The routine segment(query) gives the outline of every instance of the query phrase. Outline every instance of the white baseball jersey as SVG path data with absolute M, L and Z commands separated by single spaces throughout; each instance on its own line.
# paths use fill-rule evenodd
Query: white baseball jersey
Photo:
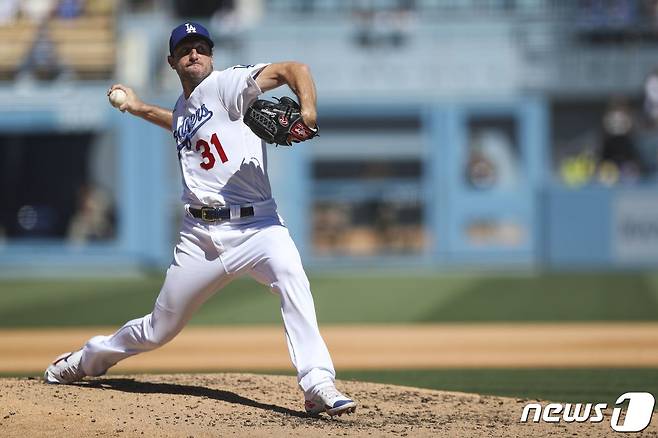
M 84 375 L 98 376 L 123 359 L 161 346 L 173 339 L 207 299 L 234 279 L 247 274 L 280 296 L 284 331 L 292 363 L 297 371 L 298 382 L 308 401 L 315 397 L 315 388 L 323 387 L 335 381 L 335 372 L 329 352 L 320 334 L 309 283 L 298 251 L 287 230 L 276 213 L 266 169 L 266 145 L 242 121 L 244 111 L 261 92 L 254 77 L 266 64 L 240 66 L 212 73 L 196 87 L 188 99 L 181 96 L 175 105 L 173 125 L 183 179 L 183 202 L 195 206 L 208 205 L 212 206 L 256 203 L 253 216 L 246 222 L 236 221 L 206 222 L 184 215 L 172 263 L 151 313 L 129 321 L 111 336 L 95 336 L 86 343 L 79 358 L 79 368 Z
M 212 206 L 252 203 L 271 199 L 271 190 L 266 167 L 266 144 L 243 123 L 243 115 L 248 107 L 262 92 L 256 83 L 254 76 L 268 64 L 259 64 L 247 66 L 235 66 L 222 71 L 214 71 L 195 88 L 187 100 L 182 94 L 176 103 L 173 114 L 173 134 L 177 146 L 183 181 L 183 203 L 195 206 L 207 205 Z

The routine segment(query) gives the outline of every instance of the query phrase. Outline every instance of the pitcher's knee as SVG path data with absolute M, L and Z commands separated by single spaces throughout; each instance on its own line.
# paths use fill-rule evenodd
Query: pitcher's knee
M 164 345 L 170 341 L 179 333 L 182 328 L 174 324 L 171 324 L 152 322 L 151 318 L 146 318 L 144 332 L 145 336 L 144 341 L 145 346 L 149 349 L 154 349 Z
M 173 339 L 179 331 L 173 332 L 164 332 L 156 331 L 148 340 L 148 342 L 153 349 L 164 345 Z
M 301 265 L 294 264 L 286 265 L 280 264 L 282 265 L 273 266 L 273 274 L 275 279 L 275 283 L 284 284 L 293 282 L 297 283 L 300 282 L 304 284 L 308 285 L 308 279 Z

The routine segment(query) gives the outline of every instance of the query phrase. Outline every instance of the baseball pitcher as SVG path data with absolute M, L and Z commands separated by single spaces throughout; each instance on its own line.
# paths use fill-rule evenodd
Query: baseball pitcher
M 247 274 L 279 295 L 287 343 L 292 362 L 297 371 L 299 385 L 304 393 L 306 411 L 313 416 L 325 412 L 332 416 L 356 411 L 356 403 L 339 392 L 334 386 L 335 372 L 330 355 L 318 329 L 310 286 L 297 249 L 277 212 L 267 173 L 266 142 L 290 145 L 317 136 L 315 87 L 308 68 L 303 64 L 292 62 L 235 66 L 222 71 L 213 71 L 213 42 L 207 30 L 200 24 L 188 22 L 173 29 L 170 37 L 168 63 L 180 78 L 182 92 L 172 111 L 145 103 L 129 88 L 117 83 L 108 92 L 123 90 L 122 103 L 114 101 L 118 108 L 172 131 L 182 175 L 184 214 L 179 238 L 164 283 L 151 313 L 128 322 L 111 336 L 93 336 L 80 350 L 59 356 L 45 371 L 45 382 L 69 384 L 89 376 L 100 376 L 122 359 L 160 347 L 175 337 L 204 302 L 236 277 Z M 257 99 L 260 94 L 287 83 L 300 102 L 287 98 L 274 102 Z

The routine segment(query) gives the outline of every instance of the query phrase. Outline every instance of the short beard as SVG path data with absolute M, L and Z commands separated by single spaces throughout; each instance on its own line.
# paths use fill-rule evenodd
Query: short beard
M 186 74 L 181 77 L 182 82 L 186 83 L 193 88 L 195 88 L 212 73 L 212 67 L 205 72 L 199 75 L 192 75 Z

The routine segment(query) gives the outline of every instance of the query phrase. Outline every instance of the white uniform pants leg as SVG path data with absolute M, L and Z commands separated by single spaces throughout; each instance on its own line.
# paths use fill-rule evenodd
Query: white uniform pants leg
M 129 321 L 111 336 L 95 336 L 84 345 L 81 363 L 84 373 L 91 376 L 102 375 L 112 366 L 121 360 L 136 354 L 158 348 L 171 340 L 179 333 L 202 303 L 233 279 L 226 272 L 215 247 L 208 238 L 198 231 L 194 233 L 182 231 L 180 241 L 175 250 L 174 260 L 169 268 L 163 285 L 152 312 L 143 317 Z
M 270 287 L 272 291 L 280 296 L 281 308 L 289 354 L 298 374 L 298 383 L 303 391 L 308 392 L 318 384 L 335 380 L 335 373 L 332 361 L 325 343 L 319 331 L 309 282 L 303 268 L 299 253 L 286 228 L 280 225 L 272 225 L 260 231 L 241 245 L 239 251 L 228 251 L 222 255 L 227 271 L 231 274 L 246 272 L 261 283 Z
M 280 298 L 286 338 L 292 362 L 297 371 L 299 385 L 306 393 L 321 383 L 334 380 L 335 372 L 328 350 L 319 332 L 309 283 L 303 268 L 299 254 L 286 228 L 277 223 L 277 218 L 266 218 L 261 225 L 246 230 L 224 229 L 220 226 L 200 227 L 185 219 L 190 232 L 181 232 L 181 241 L 176 247 L 174 261 L 170 267 L 152 313 L 127 323 L 111 336 L 95 336 L 84 345 L 81 364 L 85 374 L 94 376 L 103 374 L 118 361 L 139 353 L 155 349 L 174 338 L 182 329 L 202 303 L 238 275 L 249 274 L 258 281 L 269 286 Z

